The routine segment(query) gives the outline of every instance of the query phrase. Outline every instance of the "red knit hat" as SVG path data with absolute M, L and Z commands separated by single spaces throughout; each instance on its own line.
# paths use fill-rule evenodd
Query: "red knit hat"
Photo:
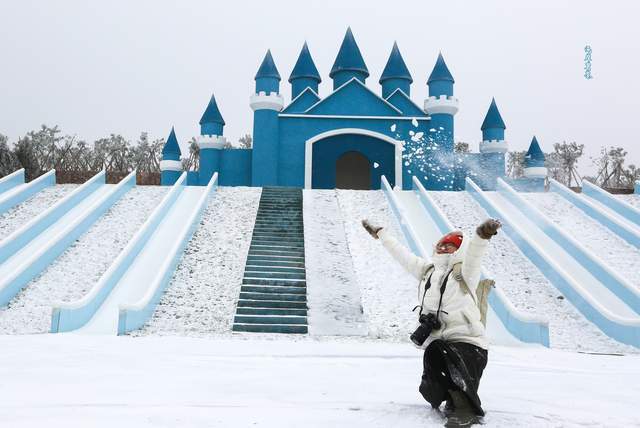
M 458 231 L 454 231 L 449 233 L 445 235 L 438 241 L 437 245 L 446 244 L 446 243 L 450 243 L 454 245 L 459 249 L 462 244 L 463 236 L 462 232 Z

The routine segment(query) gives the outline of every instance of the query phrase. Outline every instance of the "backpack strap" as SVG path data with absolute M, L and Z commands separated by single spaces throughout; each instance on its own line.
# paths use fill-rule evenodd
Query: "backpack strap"
M 464 292 L 470 295 L 476 304 L 478 304 L 476 293 L 472 293 L 462 274 L 462 262 L 457 262 L 459 263 L 454 264 L 452 268 L 452 272 L 453 276 L 461 285 Z

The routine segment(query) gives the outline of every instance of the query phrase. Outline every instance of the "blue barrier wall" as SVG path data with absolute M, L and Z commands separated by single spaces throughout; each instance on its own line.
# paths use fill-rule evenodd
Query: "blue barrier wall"
M 251 186 L 252 183 L 251 168 L 253 153 L 253 149 L 226 149 L 221 151 L 221 166 L 219 174 L 218 184 L 222 186 Z M 205 185 L 208 183 L 200 183 Z
M 622 201 L 600 188 L 584 180 L 582 190 L 584 194 L 597 200 L 635 224 L 640 226 L 640 210 Z
M 17 186 L 25 183 L 25 172 L 23 168 L 19 170 L 14 172 L 0 179 L 0 196 L 4 192 Z
M 23 202 L 46 187 L 55 185 L 55 170 L 52 170 L 15 190 L 14 192 L 7 192 L 3 194 L 0 194 L 0 215 L 17 205 Z

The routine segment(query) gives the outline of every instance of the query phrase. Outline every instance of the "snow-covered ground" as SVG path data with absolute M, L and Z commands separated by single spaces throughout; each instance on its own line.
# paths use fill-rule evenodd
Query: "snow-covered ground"
M 589 352 L 616 353 L 638 353 L 640 350 L 620 343 L 608 337 L 593 324 L 584 318 L 571 303 L 564 298 L 561 294 L 521 252 L 513 242 L 502 232 L 493 238 L 483 264 L 489 275 L 496 280 L 496 285 L 502 288 L 513 304 L 524 311 L 536 314 L 549 320 L 550 341 L 552 348 Z M 476 204 L 467 192 L 429 192 L 455 227 L 462 229 L 467 234 L 472 233 L 480 222 L 487 218 L 486 212 Z
M 640 288 L 640 250 L 627 242 L 592 218 L 588 216 L 581 210 L 555 193 L 550 192 L 546 193 L 520 193 L 524 197 L 557 225 L 589 250 L 615 272 L 633 284 Z
M 61 185 L 50 186 L 43 189 L 25 201 L 12 208 L 3 214 L 0 214 L 0 240 L 4 239 L 10 234 L 57 202 L 73 190 L 79 186 L 76 184 L 65 184 Z
M 335 190 L 305 190 L 303 194 L 304 214 L 304 227 L 305 261 L 309 325 L 309 333 L 313 335 L 367 335 L 367 326 L 362 307 L 360 289 L 355 272 L 345 233 L 345 226 Z
M 211 198 L 200 223 L 187 247 L 174 275 L 153 316 L 145 328 L 131 334 L 136 335 L 158 334 L 163 335 L 209 336 L 230 335 L 233 318 L 240 290 L 245 264 L 261 193 L 261 188 L 241 187 L 219 187 Z
M 42 333 L 50 330 L 52 304 L 57 302 L 77 300 L 85 294 L 99 279 L 167 192 L 168 187 L 154 186 L 136 186 L 130 190 L 84 234 L 43 272 L 28 284 L 26 288 L 13 299 L 6 308 L 0 309 L 0 333 L 21 334 Z
M 0 336 L 0 427 L 29 428 L 50 426 L 106 428 L 177 427 L 379 427 L 418 428 L 443 426 L 443 418 L 427 405 L 417 391 L 421 370 L 421 354 L 407 344 L 387 343 L 338 343 L 330 341 L 248 341 L 170 337 L 98 337 L 67 335 Z M 640 356 L 596 356 L 537 348 L 512 348 L 494 347 L 490 352 L 488 365 L 481 382 L 480 393 L 486 413 L 486 427 L 625 427 L 640 426 L 637 398 L 640 394 Z
M 388 254 L 379 241 L 373 239 L 362 227 L 361 220 L 367 217 L 375 224 L 389 228 L 397 239 L 406 244 L 400 228 L 391 211 L 382 191 L 369 191 L 337 190 L 338 200 L 342 213 L 348 244 L 360 289 L 364 310 L 368 323 L 370 337 L 404 341 L 408 342 L 409 335 L 416 327 L 417 315 L 410 310 L 417 304 L 418 294 L 418 281 L 409 274 Z
M 640 209 L 640 195 L 636 194 L 629 194 L 625 195 L 614 195 L 621 200 L 626 202 L 639 209 Z

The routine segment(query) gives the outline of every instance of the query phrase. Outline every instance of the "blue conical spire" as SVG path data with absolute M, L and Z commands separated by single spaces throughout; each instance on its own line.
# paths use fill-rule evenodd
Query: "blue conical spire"
M 544 154 L 540 147 L 535 135 L 532 140 L 528 150 L 525 156 L 525 167 L 533 167 L 544 166 L 544 162 L 545 158 Z
M 175 132 L 174 127 L 172 127 L 170 134 L 163 148 L 162 152 L 164 160 L 180 160 L 181 151 L 179 146 Z
M 296 63 L 294 67 L 288 80 L 291 83 L 294 79 L 305 78 L 317 80 L 318 83 L 321 82 L 321 77 L 312 58 L 306 41 L 305 41 Z
M 268 50 L 258 71 L 255 77 L 255 80 L 267 78 L 277 79 L 279 82 L 281 79 L 280 75 L 276 67 L 270 50 Z
M 216 102 L 215 95 L 212 94 L 211 98 L 207 107 L 201 119 L 200 120 L 199 124 L 202 125 L 206 123 L 218 123 L 224 125 L 226 124 L 220 112 Z
M 486 115 L 481 127 L 481 131 L 492 128 L 497 128 L 506 129 L 505 124 L 498 109 L 497 105 L 494 98 L 492 98 L 492 101 Z
M 337 56 L 330 73 L 330 77 L 334 79 L 334 88 L 336 84 L 337 79 L 339 84 L 343 83 L 353 77 L 360 77 L 363 83 L 369 73 L 363 58 L 350 28 L 349 26 L 346 33 Z M 333 78 L 339 73 L 346 74 L 341 79 Z
M 436 63 L 430 75 L 427 83 L 429 84 L 434 81 L 449 81 L 455 83 L 454 79 L 449 70 L 441 53 L 439 53 Z
M 412 83 L 413 81 L 412 77 L 398 48 L 397 42 L 395 42 L 383 72 L 378 83 L 382 84 L 385 80 L 392 79 L 404 79 Z

